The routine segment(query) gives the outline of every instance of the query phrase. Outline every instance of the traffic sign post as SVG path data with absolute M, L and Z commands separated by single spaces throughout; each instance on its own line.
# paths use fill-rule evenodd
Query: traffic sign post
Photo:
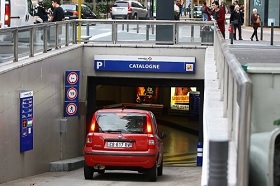
M 79 87 L 79 83 L 80 71 L 70 70 L 72 71 L 66 71 L 65 74 L 65 92 L 64 111 L 64 117 L 67 117 L 78 116 L 78 103 Z

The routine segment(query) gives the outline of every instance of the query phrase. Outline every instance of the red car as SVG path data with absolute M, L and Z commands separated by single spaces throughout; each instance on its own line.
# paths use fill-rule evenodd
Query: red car
M 147 174 L 150 181 L 157 181 L 157 176 L 161 176 L 163 172 L 163 143 L 162 139 L 167 135 L 163 132 L 159 132 L 155 116 L 152 112 L 146 110 L 119 108 L 115 108 L 113 109 L 105 109 L 99 110 L 94 113 L 84 149 L 84 156 L 85 160 L 84 169 L 84 175 L 85 179 L 93 179 L 94 172 L 103 173 L 107 170 L 129 170 L 136 171 Z

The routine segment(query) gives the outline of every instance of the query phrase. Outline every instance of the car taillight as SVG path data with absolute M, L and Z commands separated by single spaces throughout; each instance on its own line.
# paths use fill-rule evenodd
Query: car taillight
M 88 134 L 86 140 L 86 147 L 91 147 L 92 145 L 92 141 L 93 133 L 91 132 L 89 133 Z
M 128 11 L 131 12 L 132 12 L 132 8 L 128 5 Z
M 74 11 L 73 14 L 74 15 L 78 16 L 78 11 Z
M 152 132 L 152 124 L 148 122 L 147 125 L 147 132 L 148 134 L 152 134 L 153 130 Z
M 90 127 L 89 132 L 96 132 L 97 129 L 96 124 L 97 126 L 96 121 L 96 115 L 94 115 L 92 119 Z
M 9 28 L 10 24 L 10 4 L 5 4 L 5 11 L 4 20 L 4 24 L 8 26 Z

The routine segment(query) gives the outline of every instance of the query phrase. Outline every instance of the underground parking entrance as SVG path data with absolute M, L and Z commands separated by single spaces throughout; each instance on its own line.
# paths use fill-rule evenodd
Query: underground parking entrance
M 164 140 L 164 165 L 185 166 L 197 166 L 197 143 L 203 141 L 202 137 L 203 131 L 203 111 L 204 83 L 204 79 L 175 79 L 153 78 L 139 78 L 117 77 L 98 77 L 87 77 L 87 108 L 86 131 L 88 133 L 93 113 L 99 109 L 123 106 L 129 108 L 133 108 L 149 110 L 153 112 L 157 118 L 157 122 L 161 130 L 167 133 L 167 136 Z

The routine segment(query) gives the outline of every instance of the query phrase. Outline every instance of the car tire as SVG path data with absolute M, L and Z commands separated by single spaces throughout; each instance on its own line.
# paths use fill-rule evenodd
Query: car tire
M 87 166 L 85 163 L 84 165 L 84 178 L 87 180 L 93 179 L 94 170 L 93 167 Z
M 155 165 L 151 168 L 147 170 L 147 174 L 149 178 L 149 181 L 154 182 L 157 180 L 157 163 L 155 163 Z
M 157 172 L 158 174 L 156 175 L 161 176 L 163 175 L 163 160 L 162 158 L 160 166 L 157 168 Z
M 138 20 L 138 15 L 136 14 L 134 14 L 133 17 L 134 20 Z

